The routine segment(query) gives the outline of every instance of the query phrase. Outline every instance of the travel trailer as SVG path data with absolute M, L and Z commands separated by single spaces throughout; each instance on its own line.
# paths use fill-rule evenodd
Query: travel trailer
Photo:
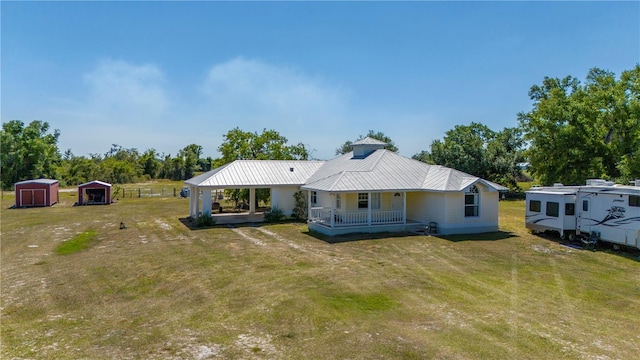
M 527 228 L 535 232 L 557 232 L 562 239 L 574 240 L 574 239 L 603 241 L 623 245 L 640 248 L 640 180 L 633 182 L 636 186 L 628 186 L 615 184 L 599 179 L 587 180 L 586 186 L 564 186 L 560 183 L 550 187 L 534 187 L 526 192 L 526 214 L 525 223 Z

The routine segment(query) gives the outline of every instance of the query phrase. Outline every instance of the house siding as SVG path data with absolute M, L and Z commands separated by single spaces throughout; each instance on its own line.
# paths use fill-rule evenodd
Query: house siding
M 278 208 L 287 216 L 291 216 L 295 207 L 295 201 L 294 194 L 299 191 L 299 187 L 295 186 L 271 187 L 271 204 L 272 208 Z

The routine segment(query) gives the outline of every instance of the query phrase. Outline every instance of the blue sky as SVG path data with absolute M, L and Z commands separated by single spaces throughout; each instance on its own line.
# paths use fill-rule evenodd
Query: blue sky
M 293 144 L 301 142 L 308 146 L 314 158 L 330 159 L 339 145 L 375 129 L 391 137 L 405 157 L 429 149 L 429 145 L 455 126 L 479 121 L 496 131 L 517 125 L 517 113 L 531 110 L 528 88 L 548 77 L 574 76 L 582 81 L 591 67 L 600 67 L 620 74 L 640 61 L 640 2 L 239 2 L 1 2 L 1 122 L 18 119 L 26 123 L 38 118 L 61 130 L 60 151 L 70 148 L 77 155 L 107 152 L 113 143 L 143 151 L 149 148 L 172 155 L 188 144 L 202 144 L 205 156 L 218 157 L 217 149 L 227 131 L 235 127 L 248 131 L 277 130 Z

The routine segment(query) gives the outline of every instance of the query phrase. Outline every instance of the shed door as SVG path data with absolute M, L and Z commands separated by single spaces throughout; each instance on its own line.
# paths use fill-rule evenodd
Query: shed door
M 33 201 L 33 190 L 29 189 L 30 190 L 24 190 L 24 189 L 20 191 L 21 200 L 20 205 L 20 206 L 24 207 L 25 206 L 33 206 L 34 202 Z
M 581 198 L 578 204 L 579 207 L 578 212 L 579 213 L 578 220 L 578 228 L 581 233 L 590 233 L 591 221 L 590 208 L 591 206 L 589 198 Z
M 47 192 L 43 189 L 34 189 L 33 192 L 33 205 L 36 206 L 44 206 L 46 205 L 45 192 Z

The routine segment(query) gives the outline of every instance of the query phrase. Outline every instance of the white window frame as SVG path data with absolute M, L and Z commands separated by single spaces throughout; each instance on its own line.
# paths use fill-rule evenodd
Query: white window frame
M 364 209 L 368 209 L 368 203 L 369 199 L 368 197 L 368 193 L 358 193 L 358 209 L 360 210 Z
M 317 193 L 316 191 L 312 191 L 311 194 L 311 204 L 313 205 L 317 205 Z
M 341 195 L 342 194 L 338 193 L 336 195 L 336 204 L 335 208 L 337 209 L 341 209 L 341 204 L 342 202 Z
M 480 217 L 479 211 L 480 205 L 479 193 L 478 188 L 474 185 L 470 186 L 464 194 L 464 218 L 473 217 Z M 468 215 L 468 209 L 472 207 L 472 215 Z M 473 201 L 470 203 L 467 202 L 468 197 L 472 197 Z

